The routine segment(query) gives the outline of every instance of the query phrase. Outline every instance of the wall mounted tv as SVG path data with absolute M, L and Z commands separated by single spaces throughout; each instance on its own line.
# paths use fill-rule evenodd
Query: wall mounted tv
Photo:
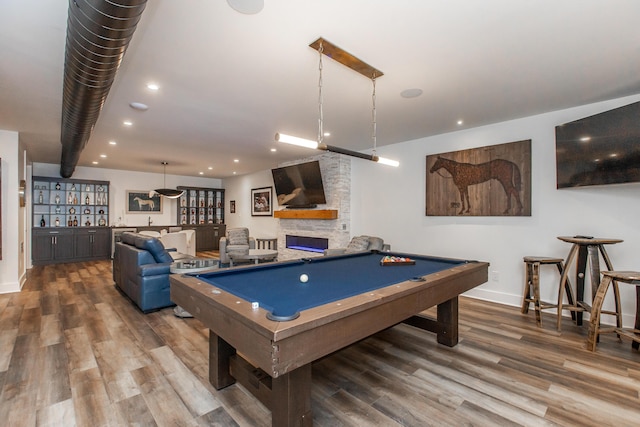
M 318 205 L 326 202 L 319 161 L 313 161 L 304 163 L 272 169 L 273 178 L 278 204 L 290 208 L 312 208 Z
M 556 126 L 556 154 L 557 188 L 562 188 L 623 183 L 640 182 L 640 102 L 631 104 L 561 125 Z

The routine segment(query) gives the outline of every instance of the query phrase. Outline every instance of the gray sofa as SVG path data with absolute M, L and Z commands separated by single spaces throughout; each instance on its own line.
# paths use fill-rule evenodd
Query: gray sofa
M 383 239 L 378 237 L 362 235 L 363 236 L 357 236 L 352 238 L 347 247 L 343 248 L 332 248 L 324 250 L 324 255 L 328 256 L 367 251 L 375 250 L 382 251 L 390 251 L 390 244 L 385 244 Z
M 113 260 L 113 278 L 117 288 L 127 295 L 144 313 L 175 305 L 170 299 L 170 290 L 169 279 L 170 269 L 173 259 L 160 240 L 154 237 L 128 232 L 121 234 L 121 241 L 116 243 Z

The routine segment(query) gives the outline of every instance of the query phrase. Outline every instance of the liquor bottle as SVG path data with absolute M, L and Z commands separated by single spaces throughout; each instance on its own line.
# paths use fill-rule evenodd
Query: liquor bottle
M 38 199 L 38 203 L 40 204 L 43 204 L 43 194 L 41 190 L 39 193 Z
M 67 226 L 70 227 L 74 226 L 73 225 L 73 222 L 70 216 L 67 222 Z
M 74 216 L 73 222 L 73 226 L 76 227 L 78 226 L 78 223 L 77 216 Z
M 69 192 L 68 200 L 68 204 L 73 204 L 73 193 L 71 192 Z
M 85 204 L 88 205 L 89 205 L 90 201 L 89 195 L 86 195 L 85 200 Z
M 90 190 L 90 188 L 89 184 L 87 184 L 85 190 L 87 192 L 91 191 Z
M 58 206 L 60 203 L 60 195 L 58 194 L 56 194 L 55 198 L 55 202 Z
M 61 188 L 59 181 L 57 184 L 56 182 L 55 188 L 56 190 L 60 190 Z
M 72 184 L 71 190 L 74 191 L 76 190 L 75 184 Z
M 59 227 L 60 223 L 59 217 L 56 217 L 55 222 L 55 226 L 58 227 Z
M 75 204 L 73 205 L 78 204 L 78 200 L 76 195 L 74 195 L 73 200 L 73 204 Z
M 101 215 L 100 219 L 99 217 L 98 225 L 101 226 L 105 226 L 106 224 L 106 219 Z
M 42 215 L 40 222 L 40 226 L 43 227 L 45 227 L 46 223 L 45 222 L 44 215 Z

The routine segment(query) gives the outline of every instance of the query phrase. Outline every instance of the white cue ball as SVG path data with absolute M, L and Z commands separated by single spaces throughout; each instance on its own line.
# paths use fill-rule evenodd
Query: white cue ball
M 299 279 L 300 279 L 300 282 L 305 283 L 309 280 L 307 279 L 309 279 L 307 274 L 302 274 Z

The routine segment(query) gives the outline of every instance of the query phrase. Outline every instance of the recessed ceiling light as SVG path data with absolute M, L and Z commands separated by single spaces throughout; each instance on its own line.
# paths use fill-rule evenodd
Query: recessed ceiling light
M 144 111 L 148 110 L 149 107 L 146 104 L 138 102 L 132 102 L 129 104 L 131 108 L 132 108 L 139 111 Z
M 93 161 L 92 164 L 97 165 L 100 163 L 96 161 Z
M 117 145 L 117 142 L 112 140 L 113 141 L 109 141 L 109 145 L 115 145 L 113 146 Z
M 105 154 L 100 154 L 101 159 L 102 158 L 106 158 L 108 156 Z
M 591 137 L 587 136 L 583 137 L 581 137 L 580 140 L 581 142 L 585 142 L 590 141 Z
M 400 95 L 401 95 L 401 97 L 409 99 L 410 98 L 415 98 L 421 96 L 423 92 L 422 89 L 417 88 L 413 88 L 411 89 L 407 89 L 402 91 Z
M 154 91 L 155 91 L 159 90 L 159 86 L 157 84 L 153 83 L 148 83 L 147 86 L 148 89 Z
M 213 168 L 214 167 L 210 166 L 209 165 L 208 170 L 212 170 Z
M 457 121 L 457 125 L 459 125 L 459 126 L 463 124 L 464 123 L 463 120 L 461 120 L 461 119 Z
M 331 136 L 331 133 L 329 132 L 324 132 L 323 136 Z
M 128 120 L 125 120 L 123 123 L 123 125 L 128 126 L 132 126 L 133 124 L 134 123 Z
M 271 148 L 270 150 L 271 152 L 275 152 L 278 150 L 275 148 Z
M 245 14 L 256 14 L 263 10 L 264 4 L 264 0 L 227 0 L 227 2 L 231 8 L 240 13 Z
M 200 170 L 199 175 L 203 175 L 204 173 L 205 172 L 201 171 Z
M 239 163 L 239 159 L 234 159 L 233 162 L 235 163 Z
M 233 175 L 236 175 L 236 173 L 237 172 L 233 171 Z

